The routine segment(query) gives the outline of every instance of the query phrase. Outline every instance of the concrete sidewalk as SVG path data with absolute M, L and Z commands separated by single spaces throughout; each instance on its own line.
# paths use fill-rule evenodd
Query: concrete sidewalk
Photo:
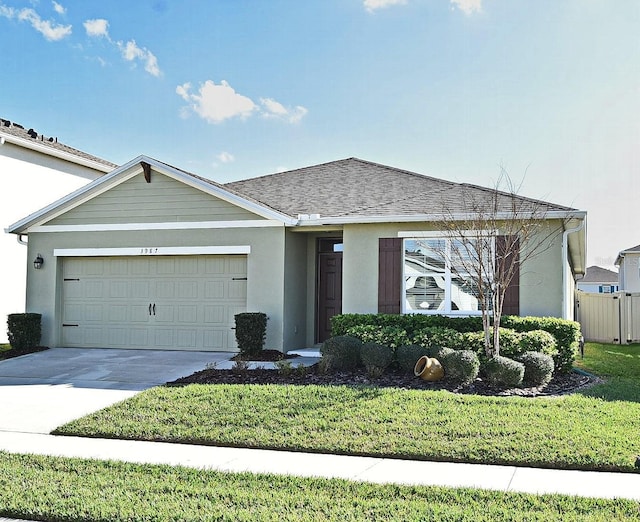
M 57 436 L 8 432 L 0 432 L 0 449 L 6 452 L 123 461 L 133 463 L 179 465 L 193 468 L 229 472 L 247 472 L 314 477 L 337 478 L 376 483 L 474 488 L 535 494 L 554 493 L 587 497 L 612 498 L 624 498 L 640 501 L 640 474 L 557 470 L 474 464 L 416 461 L 366 457 L 191 445 Z
M 55 349 L 0 362 L 0 451 L 20 453 L 113 460 L 149 464 L 165 464 L 232 472 L 270 473 L 309 477 L 341 478 L 366 482 L 465 487 L 538 494 L 552 493 L 601 498 L 624 498 L 640 501 L 640 474 L 537 469 L 520 467 L 415 461 L 265 450 L 260 450 L 118 440 L 52 436 L 49 432 L 60 425 L 132 396 L 144 389 L 201 370 L 208 364 L 226 367 L 232 354 L 197 352 L 157 352 L 147 351 Z M 312 364 L 319 353 L 305 349 L 293 363 Z

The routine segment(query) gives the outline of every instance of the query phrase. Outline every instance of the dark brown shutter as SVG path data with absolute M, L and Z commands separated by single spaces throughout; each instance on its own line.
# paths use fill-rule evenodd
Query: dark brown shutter
M 402 245 L 403 243 L 401 238 L 379 238 L 379 245 L 378 301 L 378 313 L 399 314 L 401 310 L 402 268 Z
M 520 276 L 519 257 L 519 239 L 515 238 L 513 240 L 505 236 L 496 236 L 496 262 L 499 263 L 498 269 L 506 270 L 513 266 L 513 276 L 506 290 L 504 300 L 502 313 L 505 315 L 519 315 L 520 311 L 519 304 L 519 280 Z

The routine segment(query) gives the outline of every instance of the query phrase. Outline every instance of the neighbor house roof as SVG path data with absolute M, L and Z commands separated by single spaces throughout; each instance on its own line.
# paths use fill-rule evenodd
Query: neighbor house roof
M 228 183 L 224 186 L 254 199 L 293 217 L 301 215 L 318 215 L 320 221 L 326 222 L 326 218 L 336 218 L 336 222 L 362 219 L 399 217 L 452 214 L 468 211 L 472 205 L 481 206 L 483 201 L 490 202 L 493 194 L 492 189 L 469 184 L 451 182 L 355 158 L 350 158 L 304 168 Z M 518 196 L 520 212 L 532 211 L 539 214 L 576 212 L 573 208 Z M 500 198 L 498 211 L 510 212 L 513 201 L 509 194 L 502 193 L 504 197 Z
M 22 125 L 9 120 L 0 118 L 0 144 L 7 142 L 46 154 L 52 156 L 90 167 L 103 172 L 108 172 L 114 169 L 117 165 L 106 160 L 79 150 L 64 144 L 58 141 L 57 137 L 47 137 L 32 128 L 27 129 Z
M 587 267 L 585 275 L 580 281 L 580 283 L 618 283 L 618 273 L 598 266 L 590 266 L 592 267 Z
M 621 264 L 623 259 L 626 254 L 635 253 L 636 253 L 640 254 L 640 245 L 635 246 L 624 250 L 619 253 L 615 262 L 616 267 L 617 266 Z

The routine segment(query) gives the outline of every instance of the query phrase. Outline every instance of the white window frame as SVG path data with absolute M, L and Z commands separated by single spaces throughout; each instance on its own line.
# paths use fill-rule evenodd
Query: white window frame
M 477 310 L 453 310 L 452 305 L 451 284 L 452 280 L 451 259 L 451 241 L 455 239 L 450 237 L 444 233 L 436 231 L 430 232 L 402 231 L 397 234 L 403 239 L 402 246 L 402 278 L 401 301 L 401 311 L 403 314 L 410 313 L 418 313 L 428 315 L 469 316 L 479 316 L 483 313 L 479 302 Z M 445 241 L 445 263 L 444 282 L 445 286 L 444 299 L 445 306 L 444 310 L 412 309 L 407 309 L 407 300 L 406 283 L 407 279 L 405 258 L 406 252 L 406 241 L 416 241 L 417 240 L 441 240 Z M 490 232 L 464 231 L 460 237 L 486 234 L 496 236 Z M 494 244 L 493 259 L 495 263 L 495 246 Z

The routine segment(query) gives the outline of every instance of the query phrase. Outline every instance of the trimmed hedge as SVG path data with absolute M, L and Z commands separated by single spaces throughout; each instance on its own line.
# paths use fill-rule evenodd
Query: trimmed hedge
M 266 314 L 261 312 L 247 312 L 234 315 L 235 323 L 235 334 L 238 347 L 241 355 L 246 356 L 258 355 L 262 350 L 265 342 L 267 318 Z
M 332 317 L 331 322 L 333 335 L 344 335 L 348 328 L 364 325 L 369 325 L 400 328 L 406 332 L 407 336 L 411 339 L 421 330 L 435 327 L 448 328 L 464 334 L 482 332 L 482 318 L 478 316 L 468 317 L 450 317 L 438 315 L 412 314 L 399 315 L 391 314 L 345 314 Z M 500 326 L 522 333 L 540 330 L 550 333 L 556 340 L 556 352 L 551 354 L 554 360 L 555 370 L 560 373 L 568 373 L 572 368 L 574 359 L 577 355 L 581 336 L 579 323 L 572 321 L 548 317 L 532 317 L 502 316 Z M 531 338 L 538 338 L 543 344 L 542 352 L 546 353 L 551 350 L 548 345 L 548 336 L 544 340 L 540 334 L 534 334 L 525 341 L 526 346 L 522 346 L 513 352 L 522 353 L 531 349 Z M 457 348 L 469 348 L 475 351 L 474 345 L 471 341 L 477 341 L 477 336 L 464 337 L 466 345 Z M 479 350 L 484 350 L 484 340 Z
M 453 329 L 445 327 L 426 327 L 416 333 L 413 337 L 413 343 L 424 347 L 435 346 L 445 346 L 452 349 L 461 349 L 463 346 L 463 334 Z
M 409 339 L 405 330 L 399 327 L 393 326 L 367 325 L 358 325 L 353 327 L 348 328 L 345 335 L 358 338 L 364 343 L 371 342 L 389 346 L 394 350 L 401 345 L 408 344 Z
M 9 343 L 14 350 L 22 350 L 32 348 L 39 346 L 41 339 L 41 314 L 37 313 L 18 313 L 7 315 L 7 332 Z

